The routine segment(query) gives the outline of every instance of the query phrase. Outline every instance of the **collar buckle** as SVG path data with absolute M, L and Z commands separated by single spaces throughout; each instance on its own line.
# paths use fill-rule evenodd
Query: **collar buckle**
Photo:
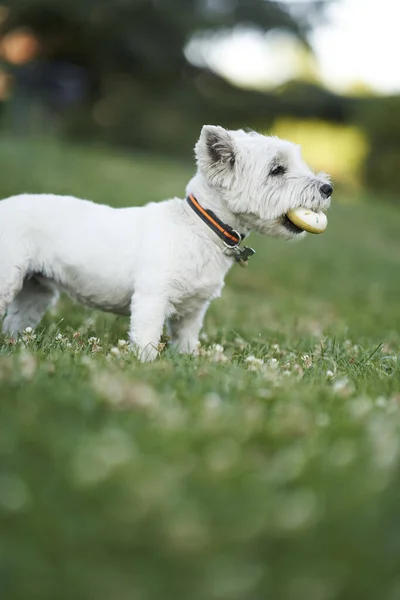
M 234 244 L 233 245 L 226 242 L 226 240 L 221 238 L 223 243 L 227 250 L 228 249 L 233 250 L 239 247 L 242 240 L 242 235 L 236 230 L 233 229 L 231 230 L 233 234 L 236 234 L 237 238 L 238 241 Z M 223 252 L 225 253 L 225 249 Z

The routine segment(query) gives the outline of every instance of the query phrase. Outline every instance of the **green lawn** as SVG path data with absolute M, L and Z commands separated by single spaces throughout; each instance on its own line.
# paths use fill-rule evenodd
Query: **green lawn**
M 368 202 L 337 195 L 333 201 L 327 232 L 296 245 L 254 236 L 251 241 L 258 252 L 246 269 L 232 268 L 222 298 L 213 304 L 205 321 L 202 358 L 196 359 L 167 355 L 151 365 L 139 365 L 119 340 L 127 340 L 128 320 L 87 310 L 65 298 L 34 334 L 27 334 L 18 344 L 0 337 L 0 596 L 9 600 L 400 600 L 400 210 L 375 198 Z M 66 193 L 123 206 L 182 194 L 193 166 L 162 159 L 110 154 L 106 151 L 59 146 L 49 142 L 20 142 L 0 140 L 0 197 L 24 191 Z

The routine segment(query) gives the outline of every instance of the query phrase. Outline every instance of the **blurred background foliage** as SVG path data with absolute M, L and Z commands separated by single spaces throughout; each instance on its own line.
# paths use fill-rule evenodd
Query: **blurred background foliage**
M 308 33 L 315 23 L 324 18 L 325 10 L 332 0 L 285 3 L 265 0 L 67 0 L 0 0 L 0 92 L 2 128 L 21 135 L 54 134 L 81 140 L 188 156 L 202 124 L 216 123 L 233 128 L 247 126 L 263 131 L 275 133 L 302 143 L 306 156 L 315 166 L 331 173 L 336 182 L 356 189 L 363 185 L 385 192 L 396 192 L 400 175 L 400 97 L 375 96 L 358 85 L 346 96 L 324 89 L 313 67 L 313 52 L 308 41 Z M 211 41 L 237 30 L 286 35 L 286 49 L 293 48 L 289 59 L 293 74 L 283 83 L 274 87 L 254 89 L 239 87 L 218 73 L 208 50 Z M 276 43 L 277 65 L 284 54 L 282 43 Z
M 2 129 L 21 135 L 54 134 L 82 140 L 189 156 L 202 123 L 218 123 L 231 128 L 249 126 L 262 131 L 275 133 L 302 143 L 307 159 L 315 160 L 315 166 L 331 173 L 337 182 L 356 188 L 363 185 L 389 192 L 396 192 L 400 169 L 400 124 L 400 98 L 375 96 L 356 86 L 351 95 L 340 95 L 324 88 L 313 70 L 312 50 L 308 41 L 308 32 L 313 25 L 324 17 L 327 0 L 291 4 L 261 0 L 67 0 L 2 0 L 0 11 L 0 92 Z M 239 87 L 216 72 L 207 50 L 209 41 L 239 29 L 255 30 L 262 33 L 284 32 L 293 49 L 290 61 L 294 71 L 290 79 L 271 89 L 247 89 Z M 282 46 L 277 43 L 277 55 L 282 55 Z

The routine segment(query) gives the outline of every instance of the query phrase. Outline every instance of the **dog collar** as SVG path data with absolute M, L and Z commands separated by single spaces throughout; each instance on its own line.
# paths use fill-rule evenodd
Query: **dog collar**
M 242 266 L 247 266 L 247 260 L 256 252 L 251 248 L 247 247 L 239 248 L 240 244 L 246 236 L 238 232 L 220 220 L 214 212 L 208 209 L 204 209 L 193 195 L 189 194 L 186 199 L 188 204 L 192 209 L 202 220 L 223 242 L 225 246 L 224 253 L 229 253 L 230 256 L 233 256 L 234 260 Z

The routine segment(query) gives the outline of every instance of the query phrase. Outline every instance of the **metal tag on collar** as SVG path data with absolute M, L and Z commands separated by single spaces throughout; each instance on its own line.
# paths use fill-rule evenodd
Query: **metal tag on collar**
M 239 245 L 240 242 L 234 246 L 230 246 L 224 242 L 226 247 L 224 250 L 224 253 L 233 256 L 234 260 L 242 267 L 246 267 L 248 263 L 248 259 L 255 254 L 255 250 L 249 247 L 245 246 L 242 249 Z
M 236 247 L 235 246 L 234 253 L 234 258 L 237 263 L 242 267 L 247 267 L 248 263 L 248 259 L 255 254 L 255 250 L 249 247 L 246 246 L 242 248 Z
M 230 245 L 223 241 L 226 248 L 222 251 L 226 254 L 229 252 L 231 256 L 233 256 L 235 261 L 242 267 L 246 267 L 248 263 L 248 259 L 255 254 L 255 250 L 249 247 L 245 246 L 243 248 L 239 247 L 242 240 L 242 236 L 235 230 L 233 230 L 239 240 L 236 245 Z

